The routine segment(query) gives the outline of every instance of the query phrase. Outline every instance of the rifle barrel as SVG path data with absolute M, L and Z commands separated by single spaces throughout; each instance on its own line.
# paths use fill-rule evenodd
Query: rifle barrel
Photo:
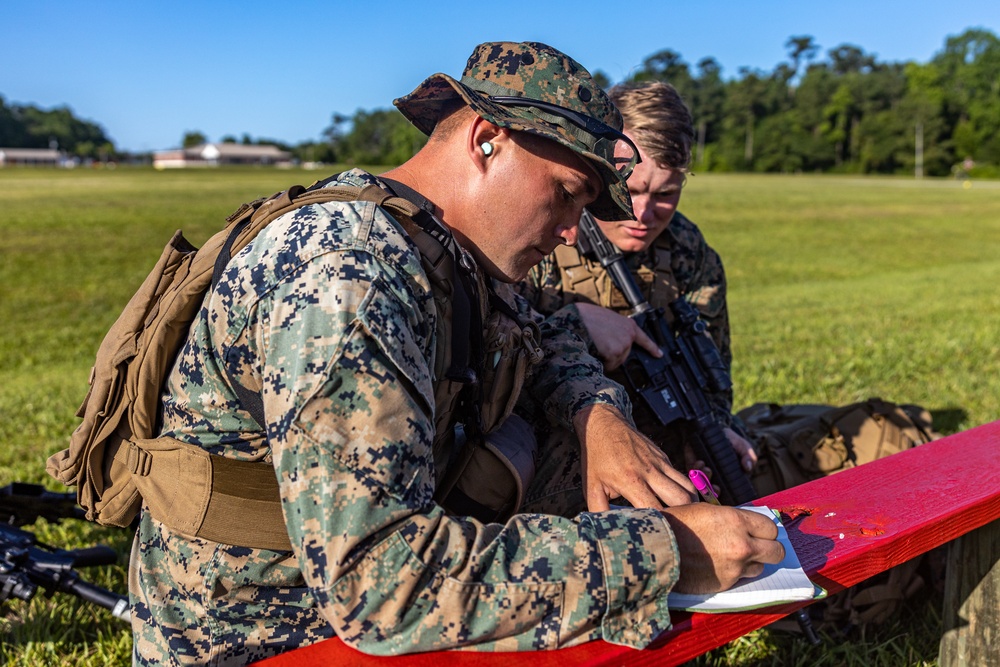
M 117 560 L 117 553 L 109 547 L 102 545 L 76 550 L 62 550 L 40 544 L 33 533 L 17 526 L 32 522 L 41 516 L 54 521 L 76 514 L 66 509 L 79 509 L 72 494 L 59 494 L 46 491 L 39 485 L 15 483 L 0 489 L 0 519 L 11 513 L 10 521 L 0 521 L 0 602 L 13 598 L 29 602 L 40 588 L 49 593 L 57 591 L 66 592 L 107 609 L 119 620 L 130 622 L 129 601 L 127 597 L 83 580 L 74 568 L 86 566 L 114 564 Z M 43 503 L 52 503 L 51 507 L 33 508 L 30 503 L 36 500 Z

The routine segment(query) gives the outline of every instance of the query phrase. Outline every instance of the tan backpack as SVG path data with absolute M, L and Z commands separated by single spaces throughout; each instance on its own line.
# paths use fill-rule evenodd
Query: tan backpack
M 841 407 L 810 404 L 783 405 L 758 403 L 736 414 L 744 422 L 758 452 L 759 460 L 751 480 L 759 494 L 763 496 L 890 455 L 942 437 L 933 429 L 930 412 L 920 406 L 895 404 L 876 397 Z M 891 618 L 903 602 L 925 586 L 927 582 L 941 579 L 941 573 L 934 572 L 930 559 L 918 557 L 813 605 L 818 628 L 845 633 L 868 624 L 880 624 Z M 779 622 L 776 627 L 797 632 L 796 624 Z
M 758 451 L 760 459 L 752 480 L 759 495 L 766 495 L 887 456 L 941 437 L 933 428 L 930 413 L 920 406 L 895 404 L 876 397 L 840 407 L 814 404 L 795 404 L 783 405 L 759 403 L 739 411 L 736 416 L 745 424 Z
M 90 375 L 90 389 L 76 416 L 84 419 L 71 436 L 70 446 L 48 458 L 46 471 L 65 485 L 77 487 L 77 498 L 89 519 L 105 525 L 128 526 L 138 513 L 144 494 L 151 503 L 173 508 L 178 503 L 200 503 L 188 513 L 197 518 L 187 532 L 232 544 L 237 527 L 202 525 L 213 517 L 240 516 L 231 509 L 253 507 L 262 514 L 256 524 L 275 528 L 250 538 L 252 543 L 271 548 L 288 548 L 274 471 L 270 463 L 243 462 L 212 455 L 200 448 L 175 441 L 136 444 L 158 436 L 158 414 L 162 387 L 207 291 L 217 281 L 229 258 L 249 243 L 266 225 L 283 214 L 305 205 L 333 201 L 370 200 L 409 220 L 419 209 L 407 200 L 392 196 L 374 184 L 361 189 L 352 186 L 314 187 L 298 186 L 244 205 L 226 219 L 228 224 L 197 250 L 178 230 L 162 252 L 161 257 L 103 340 Z M 209 492 L 197 500 L 177 480 L 148 475 L 152 457 L 180 471 L 192 470 L 209 480 Z M 247 391 L 239 396 L 243 406 L 261 422 L 260 396 Z

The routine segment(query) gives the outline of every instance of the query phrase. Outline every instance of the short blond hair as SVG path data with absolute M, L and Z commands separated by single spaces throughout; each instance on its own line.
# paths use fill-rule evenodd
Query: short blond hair
M 609 96 L 623 117 L 625 130 L 658 165 L 672 169 L 686 171 L 691 161 L 691 149 L 695 136 L 691 113 L 674 87 L 658 80 L 632 84 L 618 84 L 609 91 Z

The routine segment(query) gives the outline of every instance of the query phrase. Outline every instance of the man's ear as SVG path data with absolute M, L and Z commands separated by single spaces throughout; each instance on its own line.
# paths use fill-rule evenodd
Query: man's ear
M 469 127 L 466 145 L 466 150 L 479 172 L 485 172 L 489 160 L 493 159 L 498 152 L 506 149 L 509 139 L 509 130 L 500 127 L 476 115 Z

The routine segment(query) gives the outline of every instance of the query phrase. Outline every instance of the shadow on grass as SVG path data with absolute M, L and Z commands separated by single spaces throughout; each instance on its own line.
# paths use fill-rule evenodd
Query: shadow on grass
M 933 428 L 940 433 L 947 435 L 960 431 L 968 418 L 968 414 L 965 409 L 958 407 L 944 407 L 929 410 L 931 411 Z

